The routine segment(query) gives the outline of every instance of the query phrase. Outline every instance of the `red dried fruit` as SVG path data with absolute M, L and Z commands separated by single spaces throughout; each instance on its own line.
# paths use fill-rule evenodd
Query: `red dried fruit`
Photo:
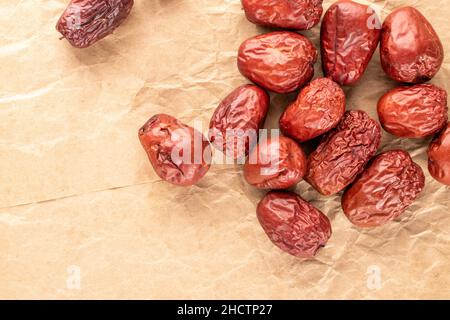
M 238 54 L 238 67 L 241 73 L 250 80 L 262 87 L 277 93 L 288 93 L 297 90 L 312 79 L 314 72 L 314 64 L 317 60 L 318 53 L 312 42 L 304 36 L 293 32 L 282 31 L 284 32 L 274 32 L 257 36 L 247 40 L 240 46 Z
M 244 177 L 249 184 L 261 189 L 283 189 L 291 187 L 301 181 L 305 174 L 307 165 L 306 157 L 301 147 L 295 141 L 286 137 L 281 136 L 264 139 L 251 151 L 244 167 Z
M 327 78 L 320 78 L 313 81 L 302 90 L 296 101 L 287 108 L 280 118 L 280 128 L 284 134 L 300 142 L 304 142 L 314 138 L 334 128 L 339 122 L 345 112 L 346 102 L 345 94 L 338 84 Z
M 247 155 L 251 144 L 257 143 L 258 131 L 263 125 L 269 107 L 270 101 L 268 94 L 262 89 L 253 85 L 243 85 L 235 90 L 222 101 L 215 111 L 211 119 L 209 137 L 212 144 L 219 150 L 226 153 L 226 155 L 236 159 Z
M 310 29 L 317 24 L 320 20 L 323 10 L 322 4 L 323 0 L 242 0 L 242 4 L 247 18 L 250 22 L 260 25 L 270 27 L 275 27 L 299 30 L 303 30 Z
M 175 185 L 188 186 L 196 184 L 209 170 L 211 157 L 211 148 L 209 143 L 203 134 L 191 127 L 184 124 L 175 118 L 165 114 L 158 114 L 149 119 L 145 125 L 139 131 L 139 138 L 142 145 L 145 150 L 154 169 L 160 178 Z
M 437 133 L 447 122 L 448 117 L 447 96 L 446 91 L 434 85 L 428 84 L 420 84 L 409 87 L 401 87 L 391 90 L 382 97 L 378 103 L 378 113 L 380 121 L 384 129 L 388 132 L 399 137 L 410 138 L 423 138 Z
M 323 69 L 325 74 L 341 85 L 354 85 L 362 77 L 378 45 L 380 34 L 381 23 L 377 14 L 366 5 L 361 4 L 351 1 L 338 1 L 332 5 L 325 14 L 321 26 L 321 43 L 322 63 Z
M 428 149 L 428 166 L 430 174 L 438 181 L 446 185 L 450 186 L 450 123 L 449 122 L 445 128 L 442 131 L 431 143 Z
M 265 196 L 258 205 L 257 210 L 257 217 L 266 234 L 273 243 L 282 250 L 290 254 L 298 257 L 307 258 L 313 257 L 319 249 L 325 246 L 332 233 L 330 222 L 328 218 L 320 211 L 296 194 L 291 192 L 272 191 Z
M 443 62 L 444 52 L 442 44 L 436 32 L 426 18 L 417 10 L 411 7 L 403 7 L 392 12 L 385 20 L 383 24 L 382 30 L 380 52 L 382 66 L 387 75 L 396 81 L 408 83 L 420 83 L 425 82 L 433 78 L 439 70 Z
M 347 111 L 337 127 L 325 135 L 318 147 L 314 152 L 310 154 L 308 161 L 308 168 L 305 180 L 309 182 L 317 191 L 324 195 L 330 195 L 338 193 L 354 181 L 358 174 L 360 174 L 369 160 L 374 156 L 379 146 L 381 139 L 381 129 L 378 123 L 369 117 L 364 111 Z
M 363 173 L 351 186 L 344 194 L 342 200 L 342 207 L 347 218 L 354 224 L 360 227 L 374 227 L 382 225 L 402 215 L 405 211 L 416 199 L 423 189 L 425 184 L 425 180 L 423 172 L 419 165 L 413 162 L 410 156 L 407 152 L 400 150 L 395 150 L 386 152 L 375 157 L 368 167 Z
M 79 48 L 84 48 L 89 46 L 112 33 L 128 16 L 134 3 L 134 0 L 72 0 L 57 22 L 56 29 L 69 41 L 72 46 Z

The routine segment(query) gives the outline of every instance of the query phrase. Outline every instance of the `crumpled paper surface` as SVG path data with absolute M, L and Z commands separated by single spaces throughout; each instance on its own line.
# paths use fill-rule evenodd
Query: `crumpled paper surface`
M 0 298 L 58 298 L 239 299 L 450 298 L 450 189 L 433 180 L 427 170 L 426 148 L 429 140 L 397 139 L 383 131 L 382 150 L 405 148 L 426 172 L 426 190 L 400 220 L 376 229 L 362 231 L 351 225 L 340 210 L 340 196 L 322 197 L 303 181 L 295 190 L 324 212 L 332 222 L 333 234 L 327 246 L 313 260 L 301 260 L 284 253 L 271 244 L 257 221 L 254 208 L 265 193 L 245 184 L 240 165 L 215 165 L 197 187 L 176 187 L 163 182 L 155 175 L 137 138 L 137 129 L 153 114 L 164 112 L 173 115 L 190 124 L 200 118 L 206 128 L 215 106 L 235 87 L 246 82 L 236 69 L 236 53 L 240 43 L 248 37 L 268 31 L 247 22 L 239 0 L 136 0 L 130 18 L 112 35 L 88 49 L 79 50 L 60 40 L 54 26 L 68 0 L 37 1 L 0 0 L 0 80 Z M 450 58 L 450 8 L 447 0 L 375 1 L 385 17 L 392 9 L 404 5 L 415 6 L 432 22 L 447 51 L 444 66 L 432 82 L 449 90 Z M 358 86 L 346 89 L 349 109 L 364 109 L 376 118 L 376 103 L 381 94 L 397 85 L 388 79 L 380 68 L 378 51 Z M 266 127 L 276 127 L 278 117 L 293 96 L 272 95 L 272 104 Z M 304 33 L 317 45 L 320 26 Z M 316 63 L 316 77 L 321 76 L 320 63 Z M 324 1 L 326 9 L 333 1 Z

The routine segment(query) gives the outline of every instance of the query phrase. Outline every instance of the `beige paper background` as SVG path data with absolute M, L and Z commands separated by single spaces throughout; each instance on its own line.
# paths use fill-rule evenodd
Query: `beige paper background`
M 347 221 L 340 208 L 339 196 L 322 197 L 303 181 L 295 190 L 329 216 L 332 222 L 334 236 L 314 260 L 302 261 L 282 252 L 271 244 L 256 221 L 255 206 L 264 193 L 246 185 L 239 166 L 214 166 L 198 186 L 187 188 L 176 187 L 160 181 L 151 168 L 137 138 L 137 129 L 153 114 L 163 112 L 171 114 L 190 124 L 199 117 L 206 126 L 219 101 L 235 87 L 246 82 L 236 69 L 236 50 L 244 39 L 266 31 L 246 21 L 239 0 L 137 0 L 128 20 L 112 35 L 90 48 L 81 50 L 73 48 L 65 41 L 60 41 L 54 26 L 68 0 L 0 0 L 0 255 L 0 298 L 117 298 L 182 299 L 249 298 L 256 299 L 353 298 L 450 298 L 450 189 L 433 180 L 426 169 L 426 148 L 429 140 L 400 140 L 384 132 L 382 150 L 400 147 L 409 151 L 426 172 L 427 185 L 424 194 L 399 221 L 373 230 L 360 231 Z M 396 84 L 388 80 L 380 68 L 378 52 L 359 86 L 346 90 L 349 109 L 363 108 L 376 118 L 376 102 L 381 95 Z M 449 5 L 447 0 L 375 1 L 386 13 L 400 5 L 414 5 L 433 23 L 448 52 L 450 44 Z M 289 100 L 285 96 L 273 96 L 267 126 L 272 128 Z M 432 82 L 449 90 L 450 57 L 448 53 L 442 69 Z M 367 286 L 371 265 L 380 270 L 381 289 Z M 70 286 L 73 265 L 81 271 L 80 289 Z M 318 45 L 319 25 L 305 33 Z M 316 76 L 322 75 L 318 62 Z M 324 1 L 326 9 L 333 1 Z

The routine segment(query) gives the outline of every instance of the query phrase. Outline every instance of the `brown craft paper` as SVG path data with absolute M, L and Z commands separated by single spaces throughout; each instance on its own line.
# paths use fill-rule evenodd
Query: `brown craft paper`
M 248 37 L 269 31 L 247 22 L 239 0 L 137 0 L 129 18 L 110 36 L 87 49 L 74 49 L 54 30 L 55 23 L 69 1 L 22 1 L 0 0 L 0 258 L 0 298 L 150 298 L 206 299 L 221 298 L 283 299 L 322 298 L 450 298 L 450 189 L 433 180 L 427 170 L 426 148 L 429 140 L 397 139 L 383 131 L 382 151 L 401 147 L 410 152 L 426 173 L 426 189 L 400 220 L 376 229 L 361 231 L 349 223 L 340 209 L 340 196 L 322 197 L 303 181 L 295 189 L 331 219 L 333 234 L 326 247 L 313 260 L 302 260 L 284 253 L 271 244 L 257 221 L 254 208 L 265 193 L 245 184 L 240 165 L 214 165 L 197 187 L 180 188 L 161 181 L 153 171 L 137 138 L 138 128 L 152 115 L 163 112 L 173 115 L 189 124 L 200 118 L 206 128 L 215 106 L 235 87 L 246 82 L 236 68 L 236 53 L 240 43 Z M 445 46 L 447 55 L 441 71 L 431 82 L 449 90 L 450 58 L 450 8 L 448 0 L 374 1 L 384 17 L 393 9 L 405 5 L 415 6 L 431 21 Z M 395 85 L 381 70 L 378 51 L 358 86 L 346 89 L 349 109 L 364 109 L 376 118 L 376 104 L 379 97 Z M 272 95 L 272 103 L 266 127 L 276 127 L 279 115 L 295 96 Z M 318 46 L 319 25 L 304 33 Z M 316 66 L 316 78 L 322 74 L 319 61 Z M 326 9 L 333 1 L 324 1 Z

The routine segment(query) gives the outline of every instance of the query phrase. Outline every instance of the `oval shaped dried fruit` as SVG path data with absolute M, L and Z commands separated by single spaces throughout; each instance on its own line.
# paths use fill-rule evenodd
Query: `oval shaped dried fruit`
M 310 258 L 316 255 L 319 249 L 325 246 L 332 233 L 331 226 L 328 218 L 320 211 L 296 194 L 291 192 L 271 191 L 259 203 L 257 209 L 257 217 L 266 234 L 273 243 L 282 250 L 292 255 L 303 258 Z
M 259 142 L 257 146 L 252 150 L 244 166 L 244 177 L 249 184 L 261 189 L 286 189 L 296 184 L 301 181 L 305 174 L 307 165 L 306 157 L 301 147 L 296 142 L 289 138 L 282 136 L 265 139 Z
M 402 215 L 405 211 L 416 199 L 423 189 L 425 184 L 425 178 L 422 169 L 413 161 L 408 153 L 402 150 L 395 150 L 383 153 L 374 158 L 366 169 L 343 195 L 342 202 L 342 207 L 347 218 L 354 224 L 360 227 L 373 227 L 380 226 Z
M 299 30 L 305 30 L 310 29 L 317 24 L 320 20 L 323 10 L 322 4 L 323 0 L 241 0 L 247 18 L 250 22 L 267 27 L 274 27 Z
M 313 81 L 307 86 L 302 89 L 296 101 L 287 108 L 282 115 L 279 122 L 280 128 L 284 134 L 300 142 L 304 142 L 310 140 L 323 134 L 334 128 L 339 122 L 345 112 L 346 104 L 346 100 L 344 92 L 338 84 L 327 78 L 320 78 Z
M 403 7 L 392 12 L 385 20 L 382 27 L 380 53 L 382 67 L 388 76 L 397 81 L 408 83 L 423 83 L 433 78 L 439 70 L 443 62 L 444 52 L 442 44 L 437 34 L 427 19 L 416 9 L 412 7 Z
M 338 193 L 354 181 L 358 174 L 360 174 L 369 160 L 374 156 L 380 144 L 381 138 L 381 128 L 377 122 L 369 117 L 366 112 L 358 110 L 347 111 L 337 127 L 325 135 L 318 147 L 308 158 L 308 169 L 305 178 L 317 191 L 324 195 L 330 195 Z
M 240 46 L 238 54 L 238 67 L 240 72 L 251 81 L 264 88 L 279 93 L 288 93 L 297 90 L 311 80 L 314 74 L 314 65 L 317 60 L 318 53 L 312 42 L 304 36 L 293 32 L 281 31 L 283 32 L 274 32 L 261 35 L 248 39 Z
M 396 88 L 388 92 L 379 100 L 377 109 L 380 121 L 384 129 L 395 136 L 407 138 L 423 138 L 434 134 L 441 130 L 447 122 L 448 117 L 447 94 L 445 90 L 434 85 L 428 84 L 420 84 L 409 87 L 402 87 Z
M 196 184 L 207 172 L 210 168 L 211 156 L 211 148 L 209 142 L 200 132 L 169 115 L 163 114 L 158 114 L 149 119 L 139 131 L 139 138 L 157 175 L 164 180 L 173 184 L 183 186 L 188 186 Z
M 250 148 L 257 144 L 258 130 L 262 128 L 270 103 L 268 94 L 262 89 L 253 85 L 244 85 L 237 88 L 224 99 L 217 108 L 211 118 L 209 136 L 211 143 L 219 150 L 223 152 L 231 158 L 237 159 L 247 155 Z

